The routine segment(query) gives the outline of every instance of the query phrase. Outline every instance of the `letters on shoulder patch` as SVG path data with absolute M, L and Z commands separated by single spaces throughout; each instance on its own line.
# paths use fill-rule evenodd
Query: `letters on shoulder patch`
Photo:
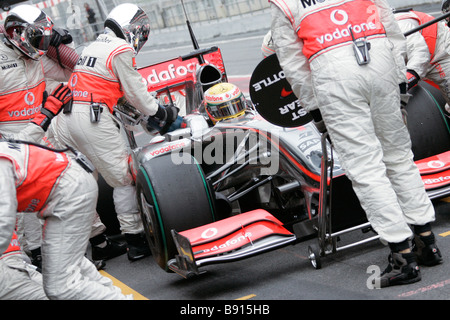
M 318 3 L 323 3 L 327 0 L 300 0 L 301 4 L 302 2 L 303 8 L 309 7 L 313 5 L 316 5 Z

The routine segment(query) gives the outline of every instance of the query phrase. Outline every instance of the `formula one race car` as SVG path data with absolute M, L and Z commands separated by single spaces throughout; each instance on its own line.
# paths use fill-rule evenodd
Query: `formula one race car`
M 199 268 L 205 265 L 238 260 L 318 236 L 320 248 L 309 248 L 311 261 L 316 268 L 320 268 L 320 257 L 336 250 L 336 235 L 356 228 L 371 228 L 326 136 L 320 134 L 307 113 L 304 112 L 293 97 L 278 94 L 276 99 L 266 99 L 266 103 L 247 100 L 245 107 L 227 109 L 222 119 L 215 122 L 205 108 L 205 90 L 216 83 L 225 82 L 227 78 L 220 50 L 216 47 L 197 49 L 188 55 L 139 69 L 150 91 L 163 101 L 172 101 L 177 94 L 182 93 L 185 113 L 181 128 L 161 135 L 156 131 L 148 132 L 147 119 L 133 107 L 125 103 L 117 107 L 116 113 L 123 124 L 131 148 L 131 169 L 136 182 L 137 198 L 145 231 L 154 259 L 163 270 L 178 273 L 186 278 L 200 273 Z M 407 106 L 407 122 L 413 143 L 415 158 L 430 198 L 435 199 L 450 195 L 450 131 L 443 111 L 445 103 L 438 90 L 423 82 L 410 91 L 413 96 Z M 262 69 L 270 74 L 258 74 L 256 69 L 252 81 L 253 88 L 270 87 L 270 94 L 273 96 L 273 90 L 290 92 L 275 57 L 264 59 Z M 294 124 L 281 126 L 265 120 L 261 115 L 267 113 L 267 100 L 276 107 L 271 108 L 279 113 L 277 121 L 286 121 L 283 117 L 300 120 Z M 138 147 L 135 136 L 138 127 L 142 126 L 149 135 L 150 142 Z M 268 64 L 274 65 L 275 74 Z M 271 86 L 279 82 L 279 87 Z
M 327 137 L 318 131 L 309 114 L 302 109 L 285 78 L 275 55 L 265 58 L 255 69 L 250 82 L 250 98 L 243 99 L 240 91 L 231 85 L 213 93 L 214 87 L 228 81 L 220 49 L 216 47 L 200 49 L 188 24 L 195 50 L 187 55 L 139 69 L 149 88 L 162 103 L 175 103 L 184 117 L 176 130 L 161 133 L 159 125 L 154 123 L 126 102 L 117 105 L 115 113 L 122 124 L 130 147 L 130 167 L 136 186 L 142 221 L 153 258 L 163 270 L 189 277 L 200 274 L 199 268 L 205 265 L 232 261 L 245 258 L 315 237 L 319 238 L 319 248 L 313 246 L 308 249 L 312 265 L 320 269 L 320 257 L 337 250 L 337 239 L 340 234 L 357 229 L 370 230 L 370 225 Z M 424 82 L 409 91 L 412 96 L 406 108 L 405 116 L 413 144 L 412 148 L 428 194 L 432 200 L 450 195 L 450 128 L 444 113 L 445 102 L 438 90 Z M 106 187 L 103 182 L 100 186 L 100 206 L 106 207 L 113 197 L 101 198 Z M 143 128 L 149 142 L 139 145 L 135 133 Z M 376 235 L 361 242 L 378 239 Z

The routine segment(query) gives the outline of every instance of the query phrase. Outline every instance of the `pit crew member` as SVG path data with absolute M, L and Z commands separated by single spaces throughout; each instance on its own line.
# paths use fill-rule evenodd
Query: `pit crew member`
M 71 45 L 72 39 L 69 33 L 64 30 L 55 28 L 52 19 L 41 10 L 31 5 L 20 5 L 13 8 L 5 19 L 0 44 L 0 55 L 4 58 L 0 59 L 0 135 L 5 138 L 23 140 L 35 142 L 50 146 L 55 144 L 54 133 L 50 124 L 52 119 L 70 99 L 70 90 L 62 86 L 60 82 L 66 82 L 72 73 L 70 69 L 63 67 L 56 61 L 45 55 L 50 47 L 58 51 L 61 44 Z M 33 263 L 39 266 L 41 257 L 40 253 L 41 227 L 34 215 L 19 216 L 20 222 L 18 226 L 20 240 L 30 252 L 33 259 Z M 97 215 L 92 230 L 93 260 L 99 260 L 125 253 L 124 249 L 107 239 L 105 233 L 105 228 Z M 47 92 L 53 93 L 47 99 Z M 27 235 L 25 239 L 23 233 Z
M 276 52 L 282 68 L 302 106 L 311 113 L 316 120 L 322 118 L 344 169 L 372 226 L 384 243 L 388 243 L 390 248 L 389 265 L 375 283 L 381 287 L 411 283 L 421 280 L 421 274 L 409 240 L 412 235 L 409 225 L 413 225 L 416 233 L 422 234 L 431 230 L 430 224 L 435 218 L 434 208 L 426 193 L 419 172 L 413 160 L 410 138 L 400 110 L 400 85 L 405 88 L 406 70 L 404 60 L 406 41 L 393 15 L 391 8 L 385 0 L 330 0 L 323 2 L 313 2 L 290 0 L 271 0 L 272 20 L 271 30 Z M 432 256 L 436 263 L 439 257 Z
M 407 37 L 407 61 L 406 61 L 408 81 L 408 89 L 413 87 L 422 79 L 428 79 L 438 85 L 447 103 L 450 101 L 450 32 L 448 27 L 442 21 L 431 25 L 418 32 L 413 33 Z M 404 33 L 434 19 L 434 17 L 426 13 L 413 11 L 395 13 L 395 16 L 401 29 Z
M 49 299 L 65 299 L 70 300 L 93 299 L 101 300 L 118 299 L 129 299 L 133 297 L 124 296 L 119 289 L 113 286 L 111 280 L 100 275 L 96 268 L 85 256 L 87 246 L 95 213 L 98 191 L 97 183 L 92 175 L 83 167 L 70 158 L 63 152 L 49 150 L 38 144 L 20 143 L 8 141 L 0 141 L 0 169 L 2 201 L 0 201 L 0 252 L 5 252 L 11 241 L 16 221 L 16 212 L 23 212 L 27 214 L 36 214 L 45 221 L 45 225 L 42 242 L 42 272 L 44 291 Z
M 135 194 L 135 188 L 129 169 L 127 148 L 119 127 L 113 116 L 113 108 L 123 96 L 128 102 L 145 115 L 153 116 L 169 126 L 177 117 L 177 109 L 173 107 L 164 108 L 158 104 L 154 97 L 150 95 L 144 82 L 135 65 L 135 56 L 146 42 L 150 31 L 148 15 L 140 8 L 133 4 L 126 3 L 115 7 L 105 20 L 105 32 L 83 50 L 79 61 L 69 81 L 69 85 L 73 93 L 73 105 L 70 112 L 58 114 L 55 124 L 57 139 L 63 144 L 72 145 L 86 155 L 108 184 L 114 188 L 113 195 L 116 212 L 128 246 L 128 258 L 133 261 L 150 254 L 144 235 Z
M 14 231 L 9 245 L 5 252 L 0 257 L 0 300 L 48 300 L 43 288 L 42 276 L 35 266 L 30 265 L 27 261 L 26 257 L 20 245 L 16 232 Z

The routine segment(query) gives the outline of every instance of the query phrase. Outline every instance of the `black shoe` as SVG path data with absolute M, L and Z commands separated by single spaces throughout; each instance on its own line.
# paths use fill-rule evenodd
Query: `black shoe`
M 409 284 L 420 281 L 421 277 L 420 270 L 415 259 L 414 253 L 398 253 L 392 252 L 389 256 L 389 265 L 381 275 L 379 279 L 379 284 L 381 288 L 397 285 Z M 375 280 L 375 285 L 377 284 Z
M 101 270 L 102 269 L 106 266 L 106 262 L 103 260 L 93 260 L 89 258 L 88 259 L 87 253 L 87 251 L 84 256 L 87 260 L 88 260 L 95 266 L 97 270 Z
M 413 252 L 415 253 L 417 261 L 421 265 L 430 266 L 434 266 L 442 263 L 443 261 L 442 255 L 439 249 L 436 244 L 435 238 L 433 232 L 428 236 L 423 236 L 415 235 L 415 236 L 412 242 L 413 246 Z
M 101 270 L 102 269 L 106 266 L 106 262 L 103 260 L 96 260 L 92 261 L 92 262 L 95 266 L 97 270 Z
M 151 253 L 150 248 L 146 239 L 144 235 L 142 234 L 125 234 L 125 238 L 127 242 L 127 251 L 128 259 L 131 261 L 135 261 L 143 258 L 147 256 L 151 255 Z
M 102 247 L 95 245 L 92 246 L 92 260 L 96 261 L 105 260 L 111 259 L 124 254 L 127 252 L 127 248 L 125 243 L 110 240 L 109 238 L 105 237 L 106 246 Z

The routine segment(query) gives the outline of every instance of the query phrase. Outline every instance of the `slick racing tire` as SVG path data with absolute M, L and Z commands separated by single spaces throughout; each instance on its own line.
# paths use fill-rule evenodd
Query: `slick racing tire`
M 407 113 L 407 126 L 411 137 L 414 160 L 419 160 L 439 154 L 450 150 L 450 134 L 447 122 L 443 113 L 445 102 L 439 90 L 425 83 L 413 88 L 408 92 L 412 95 L 406 107 Z
M 177 250 L 171 234 L 171 229 L 179 232 L 210 223 L 215 221 L 215 212 L 212 194 L 203 172 L 200 166 L 192 156 L 189 163 L 174 164 L 169 155 L 164 155 L 143 163 L 139 168 L 136 182 L 137 196 L 141 212 L 141 216 L 146 236 L 154 259 L 161 268 L 168 272 L 167 262 L 175 257 Z

